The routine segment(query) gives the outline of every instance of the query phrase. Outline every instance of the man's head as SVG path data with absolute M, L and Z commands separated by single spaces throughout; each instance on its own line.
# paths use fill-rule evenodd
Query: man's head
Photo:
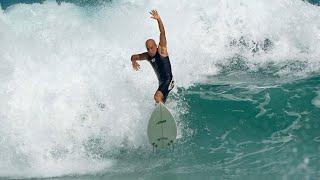
M 152 39 L 148 39 L 145 43 L 146 48 L 148 52 L 149 56 L 153 57 L 153 55 L 154 57 L 157 51 L 157 46 L 154 40 Z

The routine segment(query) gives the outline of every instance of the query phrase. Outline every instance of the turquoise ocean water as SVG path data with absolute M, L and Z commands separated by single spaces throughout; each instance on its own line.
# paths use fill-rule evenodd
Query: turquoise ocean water
M 317 1 L 308 2 L 296 0 L 267 0 L 263 1 L 245 0 L 233 1 L 229 0 L 161 1 L 134 0 L 100 1 L 15 1 L 1 0 L 0 17 L 0 179 L 28 179 L 32 178 L 65 179 L 171 179 L 175 180 L 196 179 L 298 179 L 320 179 L 320 8 Z M 147 122 L 154 107 L 153 94 L 157 87 L 156 77 L 148 62 L 141 62 L 141 71 L 132 71 L 130 60 L 132 54 L 145 51 L 144 41 L 150 37 L 158 41 L 158 27 L 155 21 L 149 18 L 148 10 L 156 8 L 163 18 L 167 36 L 169 51 L 176 87 L 169 96 L 167 105 L 177 121 L 178 137 L 174 150 L 160 150 L 154 153 L 147 139 Z

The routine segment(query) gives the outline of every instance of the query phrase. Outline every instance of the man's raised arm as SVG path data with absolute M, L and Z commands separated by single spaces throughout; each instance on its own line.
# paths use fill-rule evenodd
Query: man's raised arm
M 167 43 L 166 39 L 164 26 L 162 21 L 161 18 L 156 10 L 153 10 L 149 13 L 153 16 L 150 17 L 157 20 L 160 32 L 160 41 L 159 46 L 160 44 L 161 48 L 165 48 L 167 47 Z

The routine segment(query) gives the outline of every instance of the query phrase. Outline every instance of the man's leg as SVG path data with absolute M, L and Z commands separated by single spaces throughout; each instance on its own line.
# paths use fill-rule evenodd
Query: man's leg
M 154 95 L 154 98 L 156 102 L 157 103 L 162 102 L 160 103 L 165 103 L 163 101 L 164 97 L 163 93 L 160 91 L 158 89 Z

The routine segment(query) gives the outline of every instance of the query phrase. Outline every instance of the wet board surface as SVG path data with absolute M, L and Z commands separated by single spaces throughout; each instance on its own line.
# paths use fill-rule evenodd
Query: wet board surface
M 177 134 L 177 130 L 176 123 L 172 115 L 165 105 L 161 103 L 157 103 L 155 110 L 152 113 L 148 123 L 148 127 L 147 132 L 150 144 L 155 148 L 165 148 L 171 145 L 175 142 Z

